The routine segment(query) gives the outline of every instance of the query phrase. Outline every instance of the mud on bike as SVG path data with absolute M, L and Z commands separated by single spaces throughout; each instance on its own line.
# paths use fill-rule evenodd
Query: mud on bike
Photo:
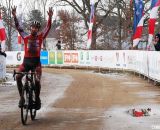
M 21 109 L 21 120 L 23 125 L 26 125 L 27 121 L 28 113 L 30 111 L 31 120 L 34 120 L 36 116 L 36 110 L 35 95 L 35 86 L 36 88 L 35 83 L 36 73 L 34 72 L 17 72 L 14 70 L 13 74 L 14 80 L 16 79 L 16 75 L 19 74 L 23 75 L 22 82 L 23 86 L 22 87 L 22 94 L 24 98 L 24 103 L 20 109 Z

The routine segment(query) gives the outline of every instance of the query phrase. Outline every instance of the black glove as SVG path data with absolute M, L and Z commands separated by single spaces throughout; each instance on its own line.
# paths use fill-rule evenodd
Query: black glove
M 0 51 L 0 55 L 4 55 L 2 56 L 7 57 L 7 54 L 4 52 Z

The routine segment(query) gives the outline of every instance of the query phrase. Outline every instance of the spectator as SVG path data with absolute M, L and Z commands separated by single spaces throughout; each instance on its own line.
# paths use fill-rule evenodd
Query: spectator
M 1 42 L 0 44 L 0 55 L 3 55 L 5 58 L 7 56 L 5 52 L 2 51 Z
M 156 51 L 160 51 L 160 34 L 158 32 L 155 36 L 155 42 L 153 42 L 154 46 Z
M 61 50 L 61 41 L 59 39 L 58 42 L 56 45 L 57 49 L 60 50 Z

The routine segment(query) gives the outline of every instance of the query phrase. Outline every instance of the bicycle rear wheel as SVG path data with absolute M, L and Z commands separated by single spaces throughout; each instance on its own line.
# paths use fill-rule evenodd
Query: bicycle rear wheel
M 28 115 L 29 103 L 29 91 L 24 87 L 22 87 L 22 93 L 24 97 L 25 102 L 21 108 L 21 120 L 23 125 L 26 125 Z

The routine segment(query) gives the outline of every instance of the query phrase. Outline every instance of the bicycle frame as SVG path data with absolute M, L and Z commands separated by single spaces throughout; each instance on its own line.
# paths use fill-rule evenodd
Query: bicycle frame
M 25 98 L 25 102 L 24 104 L 21 108 L 21 120 L 23 125 L 25 125 L 27 121 L 28 111 L 29 109 L 30 111 L 30 115 L 32 120 L 34 120 L 36 115 L 35 102 L 35 90 L 34 86 L 35 88 L 34 80 L 36 76 L 36 73 L 34 72 L 17 72 L 14 70 L 13 76 L 15 81 L 15 75 L 18 74 L 23 74 L 21 75 L 25 76 L 25 81 L 23 86 L 22 87 L 22 93 L 24 100 Z

